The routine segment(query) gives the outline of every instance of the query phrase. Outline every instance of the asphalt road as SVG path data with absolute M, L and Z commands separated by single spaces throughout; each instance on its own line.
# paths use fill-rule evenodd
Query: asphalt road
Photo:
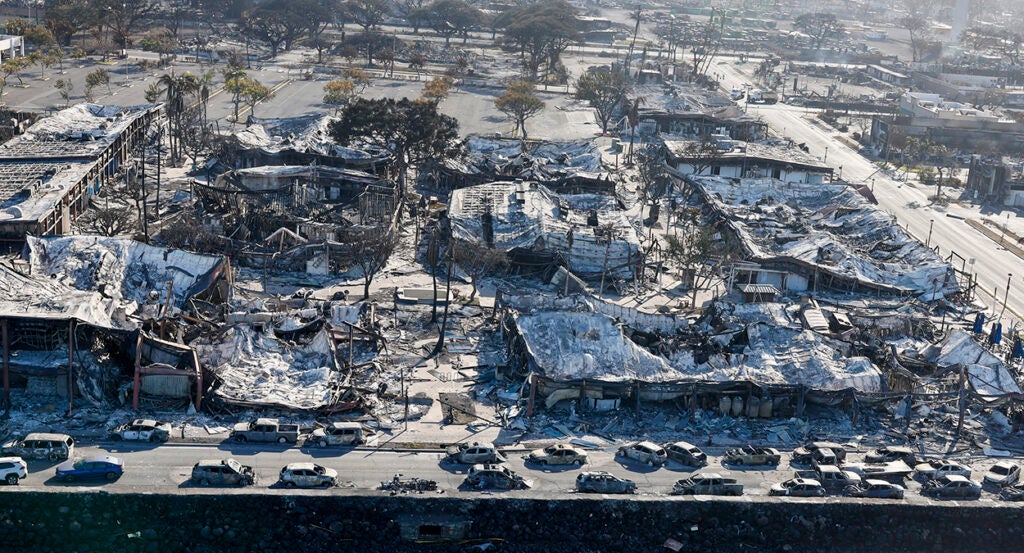
M 827 164 L 837 169 L 837 174 L 850 183 L 870 184 L 874 178 L 874 192 L 880 208 L 894 216 L 898 224 L 905 227 L 923 243 L 938 247 L 942 257 L 948 257 L 951 251 L 963 257 L 966 263 L 956 262 L 957 268 L 966 267 L 976 273 L 980 284 L 979 298 L 990 306 L 997 305 L 1001 310 L 1009 272 L 1015 275 L 1008 301 L 1008 316 L 1021 320 L 1024 313 L 1024 295 L 1012 293 L 1024 288 L 1024 261 L 995 242 L 966 224 L 964 218 L 980 219 L 982 211 L 977 207 L 933 205 L 929 197 L 935 194 L 935 188 L 895 180 L 879 170 L 874 163 L 840 141 L 838 132 L 813 122 L 813 113 L 799 107 L 784 104 L 766 105 L 751 105 L 747 106 L 749 114 L 761 117 L 773 130 L 799 143 L 806 143 L 811 154 L 825 159 Z M 717 61 L 712 70 L 724 76 L 722 86 L 728 90 L 752 83 L 747 73 L 756 67 L 749 63 L 739 66 L 731 58 Z
M 310 490 L 297 493 L 323 494 L 375 493 L 382 481 L 391 480 L 394 474 L 438 481 L 439 492 L 458 497 L 474 497 L 486 492 L 464 488 L 463 482 L 468 466 L 442 462 L 443 454 L 437 451 L 425 452 L 381 450 L 369 448 L 314 448 L 251 444 L 226 441 L 220 444 L 169 443 L 156 445 L 146 443 L 112 442 L 78 447 L 75 455 L 104 454 L 124 457 L 126 473 L 116 482 L 80 482 L 66 484 L 54 478 L 56 462 L 34 461 L 29 463 L 29 476 L 17 487 L 0 486 L 11 493 L 21 489 L 54 491 L 58 490 L 93 489 L 116 493 L 250 493 L 289 494 L 297 492 L 275 485 L 280 468 L 292 462 L 313 462 L 338 470 L 341 485 L 329 490 Z M 634 481 L 638 484 L 638 499 L 667 497 L 674 482 L 693 473 L 693 469 L 671 461 L 664 467 L 653 467 L 616 457 L 614 447 L 604 449 L 587 451 L 591 462 L 582 468 L 526 467 L 522 458 L 527 451 L 507 451 L 510 468 L 534 483 L 530 489 L 492 492 L 515 497 L 561 498 L 574 496 L 574 480 L 580 470 L 603 470 Z M 220 459 L 230 457 L 256 469 L 257 484 L 248 488 L 200 488 L 189 482 L 192 465 L 200 459 Z M 792 477 L 795 468 L 788 465 L 788 455 L 779 467 L 724 467 L 720 457 L 712 457 L 702 472 L 714 472 L 737 478 L 745 487 L 743 497 L 727 499 L 739 501 L 764 500 L 771 485 Z M 904 484 L 909 488 L 903 503 L 930 504 L 933 500 L 919 495 L 920 483 L 909 480 Z M 818 499 L 777 499 L 781 501 L 868 502 L 886 501 L 837 497 Z M 963 502 L 972 505 L 1005 504 L 987 490 L 980 500 Z M 975 465 L 974 480 L 978 481 L 987 462 Z M 578 497 L 598 498 L 602 495 L 579 494 Z M 697 500 L 709 499 L 699 495 Z

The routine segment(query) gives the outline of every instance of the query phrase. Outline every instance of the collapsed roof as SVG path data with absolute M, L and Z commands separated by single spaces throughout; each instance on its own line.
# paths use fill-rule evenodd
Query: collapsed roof
M 1003 362 L 980 344 L 969 334 L 961 330 L 954 330 L 942 342 L 935 344 L 923 352 L 925 358 L 940 367 L 956 367 L 965 369 L 968 383 L 979 396 L 990 397 L 1021 393 L 1021 389 Z
M 610 317 L 602 313 L 579 311 L 585 304 L 577 302 L 570 307 L 578 311 L 540 311 L 514 316 L 514 324 L 532 369 L 553 380 L 575 380 L 582 379 L 609 382 L 638 380 L 651 383 L 714 382 L 746 381 L 761 385 L 802 385 L 814 390 L 831 391 L 853 389 L 863 392 L 878 392 L 883 390 L 882 374 L 867 357 L 851 356 L 850 345 L 803 328 L 782 304 L 716 304 L 714 316 L 728 319 L 727 328 L 709 339 L 730 349 L 707 356 L 707 361 L 699 362 L 694 358 L 702 344 L 690 343 L 664 355 L 653 352 L 637 343 Z M 702 334 L 708 336 L 714 331 L 705 320 Z
M 561 254 L 568 262 L 572 271 L 582 276 L 599 275 L 603 272 L 629 277 L 639 255 L 640 241 L 635 229 L 613 197 L 587 194 L 573 195 L 559 195 L 536 183 L 510 182 L 496 182 L 452 191 L 449 207 L 453 238 L 507 251 L 518 249 L 537 250 Z
M 744 179 L 738 183 L 718 177 L 689 177 L 689 181 L 702 192 L 705 200 L 724 220 L 729 229 L 740 238 L 747 258 L 757 263 L 796 266 L 809 273 L 816 271 L 844 283 L 892 293 L 928 294 L 933 298 L 957 292 L 959 288 L 953 268 L 936 253 L 908 234 L 886 214 L 877 209 L 851 188 L 843 185 L 785 183 L 772 179 Z
M 127 325 L 123 318 L 115 316 L 115 302 L 110 298 L 106 298 L 94 290 L 79 290 L 60 280 L 54 279 L 45 274 L 25 275 L 0 263 L 0 318 L 21 318 L 46 319 L 58 321 L 73 320 L 104 328 L 122 328 Z
M 257 120 L 246 128 L 233 133 L 241 148 L 258 150 L 271 155 L 288 151 L 363 162 L 383 161 L 389 159 L 390 155 L 385 152 L 350 148 L 336 145 L 330 137 L 329 124 L 334 120 L 334 116 L 309 115 L 292 118 L 270 119 Z
M 272 407 L 302 410 L 313 410 L 332 405 L 337 399 L 339 390 L 336 385 L 340 378 L 330 338 L 325 329 L 318 330 L 306 343 L 290 344 L 276 338 L 271 331 L 260 333 L 245 325 L 236 325 L 219 335 L 200 338 L 192 344 L 203 365 L 214 374 L 218 382 L 212 392 L 213 396 L 229 404 L 251 407 Z
M 190 298 L 211 288 L 227 269 L 225 258 L 221 256 L 198 254 L 175 249 L 152 246 L 127 239 L 97 236 L 79 235 L 69 236 L 27 237 L 26 251 L 32 275 L 49 275 L 56 281 L 79 291 L 94 291 L 124 307 L 127 314 L 135 313 L 143 305 L 158 307 L 165 303 L 169 292 L 172 306 L 180 308 Z
M 467 175 L 478 175 L 488 179 L 512 178 L 551 183 L 573 176 L 582 176 L 595 179 L 609 177 L 602 169 L 600 152 L 595 144 L 589 140 L 562 142 L 525 143 L 520 140 L 494 138 L 472 135 L 466 140 L 467 156 L 463 159 L 445 159 L 444 164 L 447 169 Z

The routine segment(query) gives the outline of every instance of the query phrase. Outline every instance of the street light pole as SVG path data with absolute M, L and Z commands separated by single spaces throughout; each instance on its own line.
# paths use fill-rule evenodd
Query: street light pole
M 926 247 L 930 247 L 930 241 L 932 234 L 934 219 L 930 219 L 929 222 L 929 229 L 928 236 L 926 244 Z
M 827 156 L 829 148 L 826 145 L 824 152 L 823 163 L 827 163 Z
M 1012 273 L 1008 273 L 1008 279 L 1005 292 L 1003 306 L 998 319 L 1001 319 L 1007 307 L 1008 296 L 1010 288 L 1012 277 Z

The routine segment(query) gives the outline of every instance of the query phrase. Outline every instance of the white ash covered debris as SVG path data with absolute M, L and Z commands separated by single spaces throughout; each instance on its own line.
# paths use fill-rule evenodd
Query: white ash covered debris
M 192 344 L 203 364 L 215 375 L 217 382 L 212 394 L 227 404 L 254 407 L 272 407 L 297 410 L 315 410 L 331 407 L 340 399 L 342 376 L 337 369 L 333 344 L 326 330 L 321 329 L 306 342 L 299 344 L 288 344 L 275 337 L 272 331 L 258 332 L 248 325 L 236 325 L 215 336 L 203 336 Z
M 157 247 L 126 239 L 96 236 L 51 236 L 38 238 L 30 236 L 26 238 L 29 262 L 33 274 L 53 275 L 58 281 L 78 290 L 94 290 L 120 304 L 128 315 L 141 311 L 143 315 L 155 318 L 162 310 L 166 314 L 172 308 L 181 308 L 188 299 L 211 290 L 227 271 L 227 261 L 221 256 L 198 254 L 176 249 Z M 170 306 L 166 304 L 170 293 Z

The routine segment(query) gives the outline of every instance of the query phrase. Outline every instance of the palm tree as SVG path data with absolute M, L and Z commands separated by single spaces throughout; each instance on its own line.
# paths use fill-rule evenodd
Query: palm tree
M 202 79 L 188 72 L 178 76 L 172 73 L 160 75 L 157 81 L 156 86 L 165 100 L 165 110 L 167 114 L 169 126 L 169 144 L 172 161 L 177 161 L 180 157 L 180 137 L 183 131 L 185 114 L 196 105 L 190 105 L 190 101 L 194 98 L 198 98 L 203 85 Z
M 627 98 L 624 103 L 625 110 L 628 124 L 631 130 L 629 151 L 627 157 L 627 164 L 632 164 L 636 129 L 639 124 L 640 115 L 639 112 L 640 106 L 645 104 L 645 97 L 639 96 L 631 100 Z

